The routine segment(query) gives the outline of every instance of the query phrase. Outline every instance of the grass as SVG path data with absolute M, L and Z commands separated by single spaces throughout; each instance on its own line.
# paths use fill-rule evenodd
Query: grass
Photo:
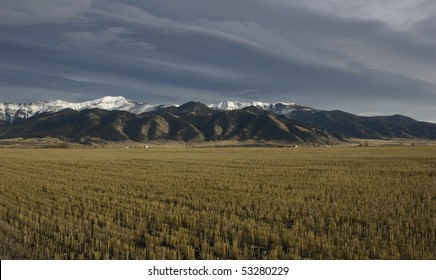
M 436 147 L 417 147 L 359 148 L 355 147 L 329 148 L 257 148 L 149 149 L 0 149 L 0 259 L 436 259 Z

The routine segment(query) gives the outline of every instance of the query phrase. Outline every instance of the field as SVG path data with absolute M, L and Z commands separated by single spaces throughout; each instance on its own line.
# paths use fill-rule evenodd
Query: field
M 0 149 L 0 259 L 436 259 L 436 146 L 422 147 L 261 148 L 95 149 Z

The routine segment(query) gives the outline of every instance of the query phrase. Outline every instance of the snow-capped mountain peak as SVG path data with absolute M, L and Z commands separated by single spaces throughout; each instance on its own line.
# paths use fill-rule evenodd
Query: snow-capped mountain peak
M 97 108 L 107 110 L 114 110 L 127 111 L 136 114 L 153 111 L 157 109 L 170 106 L 165 104 L 160 105 L 134 102 L 121 96 L 107 96 L 93 100 L 78 103 L 74 103 L 61 100 L 53 100 L 29 103 L 0 103 L 0 121 L 13 122 L 17 119 L 26 119 L 34 115 L 49 112 L 57 112 L 68 108 L 78 111 Z M 303 110 L 312 110 L 311 108 L 293 103 L 288 103 L 280 102 L 276 103 L 254 102 L 226 101 L 208 105 L 211 109 L 218 110 L 237 110 L 252 106 L 278 114 L 289 115 L 296 109 Z
M 0 120 L 6 121 L 11 123 L 17 119 L 26 119 L 34 115 L 49 112 L 57 112 L 67 108 L 79 111 L 87 109 L 92 109 L 97 108 L 107 110 L 117 110 L 128 111 L 136 113 L 140 113 L 154 110 L 158 105 L 145 104 L 135 102 L 127 99 L 121 96 L 106 96 L 101 98 L 89 101 L 78 103 L 74 103 L 61 100 L 53 100 L 29 103 L 0 103 Z
M 216 103 L 214 104 L 210 104 L 209 107 L 216 110 L 239 110 L 248 107 L 252 106 L 268 111 L 278 114 L 286 115 L 290 115 L 295 109 L 306 110 L 312 110 L 311 108 L 294 103 L 276 102 L 277 103 L 255 102 L 250 102 L 228 101 Z
M 83 102 L 78 104 L 80 108 L 78 110 L 97 108 L 107 110 L 122 110 L 129 111 L 130 108 L 135 106 L 139 104 L 135 102 L 127 99 L 121 96 L 106 96 L 101 98 L 90 101 Z

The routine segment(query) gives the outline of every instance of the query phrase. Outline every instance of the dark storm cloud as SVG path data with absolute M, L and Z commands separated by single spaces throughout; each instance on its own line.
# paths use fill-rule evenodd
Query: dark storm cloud
M 347 109 L 357 113 L 377 112 L 381 114 L 402 113 L 428 120 L 434 120 L 431 111 L 436 104 L 436 72 L 434 68 L 436 45 L 433 12 L 435 5 L 427 1 L 416 1 L 414 5 L 407 1 L 368 1 L 366 6 L 357 1 L 320 1 L 202 0 L 171 1 L 167 0 L 131 1 L 55 1 L 43 0 L 37 5 L 27 1 L 2 1 L 0 8 L 0 101 L 24 101 L 39 100 L 47 96 L 54 98 L 83 100 L 108 95 L 122 95 L 135 100 L 149 102 L 181 102 L 192 100 L 211 102 L 226 99 L 297 102 L 325 109 Z M 28 94 L 33 88 L 34 96 Z

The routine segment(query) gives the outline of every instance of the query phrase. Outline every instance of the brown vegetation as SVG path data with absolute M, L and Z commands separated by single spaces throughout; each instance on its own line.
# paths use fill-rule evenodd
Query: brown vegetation
M 300 148 L 138 149 L 0 149 L 0 259 L 435 259 L 436 237 L 436 147 L 410 147 L 379 148 Z

